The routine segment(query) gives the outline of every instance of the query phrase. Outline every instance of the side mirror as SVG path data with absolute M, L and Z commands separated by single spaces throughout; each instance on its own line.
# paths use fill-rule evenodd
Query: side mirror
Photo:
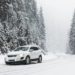
M 30 49 L 30 52 L 33 52 L 33 49 Z

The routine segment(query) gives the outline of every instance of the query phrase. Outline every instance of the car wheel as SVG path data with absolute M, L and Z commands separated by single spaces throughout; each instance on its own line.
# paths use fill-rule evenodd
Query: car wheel
M 39 56 L 38 61 L 38 63 L 42 63 L 42 56 Z
M 28 57 L 30 56 L 26 57 L 25 64 L 30 64 L 30 57 Z

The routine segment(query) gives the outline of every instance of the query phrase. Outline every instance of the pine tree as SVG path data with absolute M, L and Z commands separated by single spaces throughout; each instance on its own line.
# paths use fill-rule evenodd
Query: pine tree
M 42 8 L 40 8 L 39 17 L 39 27 L 40 35 L 39 34 L 40 42 L 41 43 L 40 45 L 45 51 L 45 45 L 46 41 L 45 36 L 45 28 L 44 19 L 43 15 Z
M 36 31 L 37 23 L 37 16 L 36 18 L 37 14 L 37 9 L 35 0 L 25 0 L 25 10 L 26 8 L 25 12 L 26 10 L 28 20 L 27 21 L 29 32 L 30 36 L 29 40 L 31 40 L 30 43 L 35 43 L 35 40 L 37 36 L 37 29 Z
M 6 20 L 8 11 L 7 12 L 8 8 L 8 4 L 7 6 L 8 2 L 7 0 L 0 0 L 0 17 L 1 21 L 2 21 Z
M 74 14 L 71 27 L 70 34 L 69 46 L 70 48 L 69 53 L 74 54 L 75 54 L 75 11 Z

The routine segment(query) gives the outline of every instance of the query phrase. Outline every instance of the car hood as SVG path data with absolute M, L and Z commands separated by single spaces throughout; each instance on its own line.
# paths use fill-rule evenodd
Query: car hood
M 27 53 L 27 51 L 23 52 L 25 51 L 13 51 L 11 52 L 10 52 L 6 55 L 19 55 L 20 54 Z

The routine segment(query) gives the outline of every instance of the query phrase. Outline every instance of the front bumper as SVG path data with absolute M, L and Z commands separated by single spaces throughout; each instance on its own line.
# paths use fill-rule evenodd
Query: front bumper
M 25 60 L 21 61 L 19 61 L 11 62 L 5 61 L 6 64 L 24 64 L 25 62 Z
M 5 59 L 5 63 L 15 63 L 24 62 L 25 61 L 24 57 L 6 57 Z

